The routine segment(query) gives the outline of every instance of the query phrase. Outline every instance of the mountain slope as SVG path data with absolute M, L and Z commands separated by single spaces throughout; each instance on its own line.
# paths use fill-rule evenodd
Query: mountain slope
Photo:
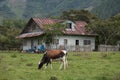
M 30 1 L 27 0 L 28 3 L 27 4 L 26 11 L 25 9 L 24 17 L 36 16 L 36 17 L 40 16 L 40 17 L 58 15 L 64 11 L 64 10 L 75 9 L 81 9 L 88 8 L 90 6 L 95 6 L 99 4 L 100 2 L 102 0 L 85 0 L 87 1 L 81 0 L 36 0 L 38 1 L 28 0 Z M 99 3 L 97 3 L 98 1 Z M 28 15 L 29 14 L 31 15 Z
M 82 9 L 86 9 L 91 11 L 95 14 L 96 14 L 101 17 L 103 18 L 107 18 L 111 16 L 115 15 L 120 12 L 120 8 L 119 10 L 120 4 L 120 0 L 0 0 L 0 17 L 6 18 L 4 17 L 13 18 L 23 18 L 40 17 L 44 17 L 55 16 L 59 16 L 63 11 L 73 9 L 78 9 L 76 10 Z
M 17 16 L 14 14 L 15 13 L 11 11 L 11 8 L 6 5 L 6 0 L 0 0 L 0 17 L 2 17 L 7 18 L 11 16 L 12 17 Z
M 19 18 L 23 17 L 24 10 L 26 7 L 26 2 L 27 4 L 26 0 L 8 0 L 7 3 L 8 7 L 10 8 L 12 12 L 14 12 L 18 18 Z
M 100 5 L 96 7 L 94 7 L 96 8 L 92 10 L 93 12 L 103 18 L 107 18 L 115 15 L 118 13 L 120 13 L 120 0 L 105 0 L 103 1 L 102 1 L 101 5 Z

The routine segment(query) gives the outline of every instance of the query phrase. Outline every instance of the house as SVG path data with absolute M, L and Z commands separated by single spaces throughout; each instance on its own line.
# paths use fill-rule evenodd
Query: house
M 82 21 L 74 21 L 74 22 L 70 20 L 62 20 L 58 19 L 42 18 L 31 18 L 28 22 L 27 24 L 22 31 L 19 36 L 16 37 L 23 40 L 23 44 L 22 46 L 23 50 L 28 50 L 34 48 L 36 45 L 36 48 L 39 48 L 40 45 L 43 44 L 48 48 L 50 49 L 63 48 L 63 47 L 69 51 L 84 51 L 88 49 L 90 51 L 94 50 L 95 48 L 95 36 L 97 35 L 93 34 L 89 33 L 91 32 L 86 32 L 85 27 L 87 24 L 86 22 Z M 52 43 L 48 46 L 48 45 L 44 43 L 44 40 L 42 36 L 46 33 L 43 30 L 45 24 L 53 24 L 57 23 L 66 24 L 67 26 L 67 28 L 65 30 L 64 35 L 59 36 L 55 36 L 54 38 L 54 42 Z

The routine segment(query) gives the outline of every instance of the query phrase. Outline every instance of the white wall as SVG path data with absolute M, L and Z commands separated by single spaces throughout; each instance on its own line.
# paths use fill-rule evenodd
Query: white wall
M 67 46 L 71 46 L 72 47 L 73 45 L 74 48 L 71 48 L 74 50 L 75 49 L 75 44 L 76 46 L 75 41 L 78 40 L 79 40 L 79 46 L 84 46 L 84 42 L 83 44 L 84 40 L 90 40 L 91 41 L 91 45 L 89 46 L 93 47 L 90 49 L 94 50 L 95 48 L 95 38 L 94 37 L 80 36 L 62 36 L 60 37 L 56 37 L 54 38 L 59 39 L 59 43 L 58 46 L 63 45 L 64 45 L 64 39 L 67 39 L 68 41 Z
M 73 52 L 75 49 L 75 41 L 78 40 L 79 40 L 79 46 L 84 46 L 84 42 L 83 44 L 84 40 L 90 40 L 91 41 L 91 45 L 90 45 L 92 50 L 96 49 L 95 48 L 95 38 L 94 37 L 82 36 L 58 36 L 60 37 L 55 37 L 55 39 L 59 39 L 59 44 L 57 46 L 52 44 L 51 47 L 54 49 L 59 47 L 60 46 L 64 46 L 64 39 L 67 39 L 67 45 L 66 45 L 69 51 L 70 48 Z M 26 45 L 23 44 L 23 50 L 26 50 L 31 49 L 31 40 L 29 39 L 25 39 Z M 40 45 L 38 45 L 38 40 L 36 37 L 34 40 L 33 38 L 34 44 L 35 47 L 36 45 L 38 49 Z
M 28 38 L 30 39 L 24 39 L 23 46 L 23 50 L 28 50 L 32 48 L 31 45 L 31 40 L 33 40 L 33 47 L 37 46 L 35 47 L 39 48 L 40 46 L 40 44 L 38 44 L 38 38 L 32 38 L 34 39 Z M 44 42 L 43 45 L 45 45 Z
M 25 39 L 23 45 L 23 50 L 26 50 L 31 49 L 31 41 L 27 39 Z

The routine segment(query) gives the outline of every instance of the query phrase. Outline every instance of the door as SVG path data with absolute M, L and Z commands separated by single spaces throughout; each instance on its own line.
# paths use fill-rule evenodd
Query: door
M 75 45 L 79 45 L 79 40 L 76 40 L 75 43 Z
M 76 40 L 75 43 L 75 51 L 79 51 L 80 47 L 79 49 L 79 40 Z

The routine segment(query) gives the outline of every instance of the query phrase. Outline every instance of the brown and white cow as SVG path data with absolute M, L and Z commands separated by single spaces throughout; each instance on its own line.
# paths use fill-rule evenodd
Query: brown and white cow
M 63 65 L 65 70 L 68 65 L 67 58 L 67 51 L 65 50 L 46 50 L 46 51 L 43 56 L 41 60 L 40 59 L 38 66 L 38 70 L 39 68 L 40 70 L 45 63 L 47 67 L 50 62 L 51 66 L 51 70 L 52 68 L 52 62 L 51 64 L 52 60 L 56 59 L 60 59 L 61 62 L 60 69 L 62 69 Z

